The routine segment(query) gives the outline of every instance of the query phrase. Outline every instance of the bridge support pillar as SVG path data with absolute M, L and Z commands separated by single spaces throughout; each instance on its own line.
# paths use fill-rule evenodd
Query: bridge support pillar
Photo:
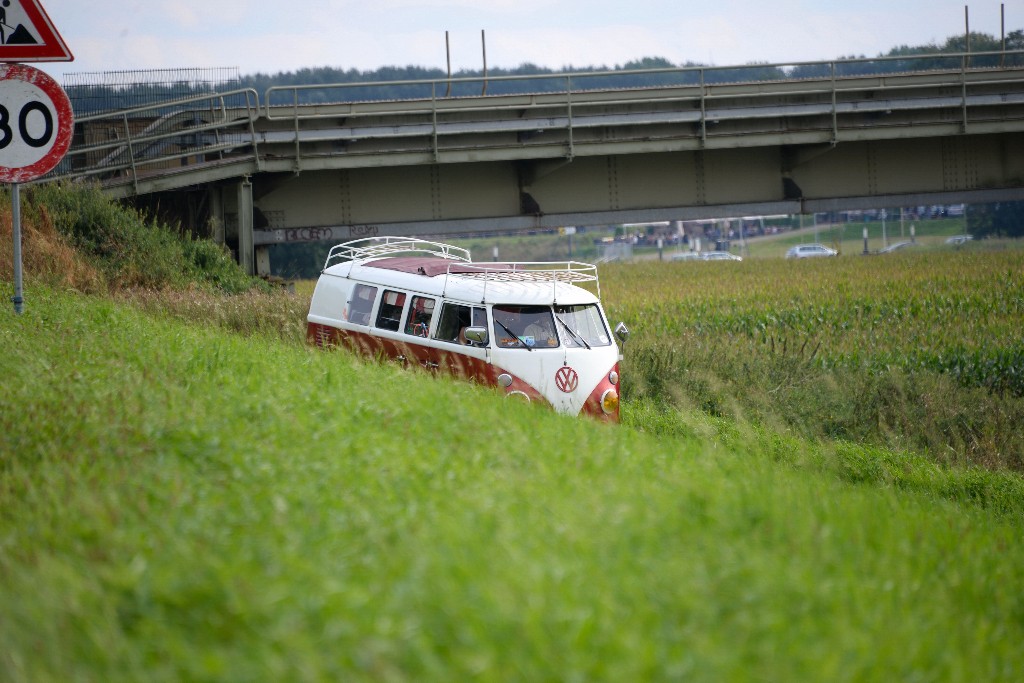
M 239 264 L 247 274 L 251 275 L 255 274 L 254 261 L 254 217 L 253 186 L 250 178 L 246 177 L 237 187 L 238 223 L 238 252 Z
M 255 248 L 255 265 L 256 275 L 260 277 L 269 277 L 271 274 L 270 259 L 270 248 L 267 246 L 260 246 Z
M 211 239 L 217 244 L 224 245 L 226 241 L 224 211 L 224 204 L 222 190 L 219 186 L 212 186 L 207 191 L 207 195 L 209 207 L 209 223 L 208 227 Z

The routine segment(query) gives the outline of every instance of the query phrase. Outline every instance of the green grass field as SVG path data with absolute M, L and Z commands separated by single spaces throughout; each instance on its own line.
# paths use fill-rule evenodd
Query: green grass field
M 34 288 L 24 315 L 0 314 L 4 353 L 0 361 L 0 681 L 535 681 L 539 680 L 1016 681 L 1024 671 L 1024 481 L 1014 473 L 940 466 L 928 457 L 849 442 L 821 442 L 696 411 L 680 423 L 650 401 L 626 402 L 625 426 L 599 425 L 504 401 L 486 389 L 305 348 L 290 338 L 256 329 L 246 333 L 141 311 L 137 305 Z
M 602 284 L 610 317 L 627 321 L 635 335 L 627 347 L 623 400 L 668 405 L 676 416 L 700 413 L 764 425 L 810 438 L 837 439 L 927 453 L 938 462 L 1024 471 L 1024 437 L 1017 427 L 1024 419 L 1024 250 L 992 251 L 987 243 L 960 250 L 943 249 L 899 252 L 883 256 L 850 256 L 794 262 L 778 259 L 712 263 L 658 262 L 605 266 Z
M 888 255 L 789 263 L 780 258 L 790 234 L 741 263 L 641 262 L 600 266 L 605 307 L 634 330 L 623 362 L 623 424 L 604 425 L 506 401 L 492 390 L 307 347 L 304 334 L 310 282 L 292 297 L 243 276 L 223 249 L 111 204 L 95 189 L 49 187 L 25 193 L 26 312 L 0 311 L 0 683 L 87 681 L 924 681 L 1019 681 L 1024 675 L 1024 435 L 1024 251 L 1011 242 L 945 248 L 941 235 L 963 230 L 934 220 L 919 249 Z M 502 258 L 554 258 L 552 238 L 504 242 Z M 10 273 L 9 228 L 0 192 L 0 273 Z M 14 293 L 6 274 L 0 276 L 0 301 Z

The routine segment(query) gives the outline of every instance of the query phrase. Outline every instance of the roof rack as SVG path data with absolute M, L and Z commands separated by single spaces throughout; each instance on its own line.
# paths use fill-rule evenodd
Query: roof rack
M 487 285 L 493 283 L 530 283 L 551 284 L 554 288 L 560 283 L 577 284 L 594 282 L 596 287 L 596 294 L 600 299 L 600 286 L 596 265 L 573 261 L 563 262 L 511 262 L 490 264 L 484 263 L 463 263 L 449 265 L 447 278 L 483 281 L 485 300 Z
M 553 262 L 472 262 L 469 250 L 442 243 L 411 238 L 393 237 L 386 236 L 349 241 L 331 248 L 324 266 L 325 271 L 334 259 L 338 261 L 359 261 L 414 254 L 438 257 L 449 261 L 445 274 L 445 291 L 449 281 L 465 279 L 483 283 L 485 300 L 488 285 L 496 283 L 526 283 L 551 284 L 554 292 L 559 284 L 595 283 L 596 293 L 600 299 L 600 286 L 596 265 L 575 261 Z
M 472 261 L 469 250 L 447 244 L 411 238 L 389 237 L 376 237 L 351 241 L 332 247 L 324 264 L 325 271 L 334 259 L 341 261 L 355 261 L 407 253 L 427 254 L 464 263 Z

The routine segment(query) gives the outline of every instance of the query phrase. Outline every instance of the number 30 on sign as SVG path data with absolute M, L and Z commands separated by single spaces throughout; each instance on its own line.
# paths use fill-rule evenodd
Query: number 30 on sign
M 51 77 L 35 68 L 17 64 L 0 64 L 0 182 L 19 183 L 34 179 L 47 173 L 59 163 L 70 147 L 74 126 L 72 106 L 65 92 Z

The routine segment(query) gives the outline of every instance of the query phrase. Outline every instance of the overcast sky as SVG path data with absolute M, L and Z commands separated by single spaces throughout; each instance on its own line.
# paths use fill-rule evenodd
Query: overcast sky
M 242 75 L 325 66 L 371 70 L 384 65 L 446 67 L 445 32 L 449 31 L 453 69 L 482 67 L 481 30 L 485 30 L 488 67 L 514 67 L 526 62 L 548 67 L 615 65 L 648 56 L 663 57 L 677 64 L 689 61 L 720 65 L 821 60 L 853 55 L 877 56 L 895 46 L 940 43 L 965 29 L 963 0 L 481 0 L 129 0 L 42 0 L 42 4 L 75 57 L 73 62 L 36 65 L 62 82 L 66 73 L 186 67 L 238 67 Z M 1000 36 L 1000 1 L 974 0 L 968 3 L 971 30 Z M 1006 33 L 1024 27 L 1024 0 L 1006 0 Z

